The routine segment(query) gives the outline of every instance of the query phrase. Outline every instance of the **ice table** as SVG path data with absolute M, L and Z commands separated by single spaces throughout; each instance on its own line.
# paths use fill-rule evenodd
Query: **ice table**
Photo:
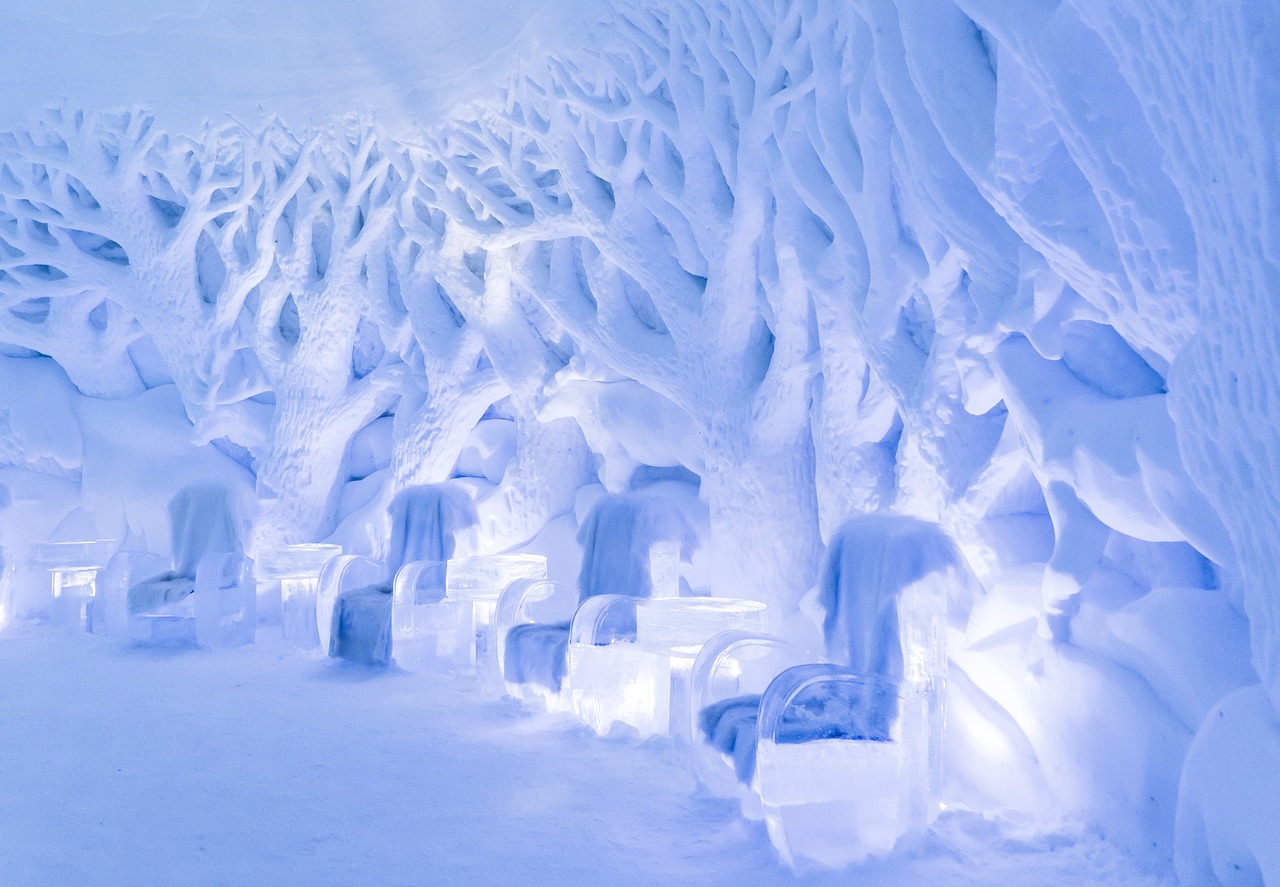
M 80 541 L 51 541 L 35 543 L 31 550 L 31 566 L 50 573 L 52 594 L 51 618 L 54 622 L 65 627 L 92 629 L 92 606 L 96 593 L 97 573 L 106 565 L 116 544 L 114 540 L 99 539 Z
M 544 555 L 519 554 L 512 555 L 481 556 L 462 559 L 452 559 L 447 562 L 445 601 L 457 605 L 461 612 L 459 631 L 464 635 L 456 649 L 459 663 L 478 668 L 482 676 L 501 682 L 493 624 L 499 597 L 508 584 L 519 579 L 547 579 L 547 562 Z
M 666 712 L 655 711 L 657 732 L 665 732 L 684 741 L 691 737 L 690 704 L 690 677 L 696 657 L 705 643 L 719 633 L 731 630 L 762 632 L 767 630 L 766 604 L 757 601 L 712 597 L 644 599 L 636 605 L 636 647 L 650 658 L 656 683 L 668 686 Z
M 321 571 L 330 560 L 343 554 L 341 546 L 334 544 L 311 543 L 283 545 L 259 549 L 255 576 L 261 581 L 278 582 L 280 586 L 282 614 L 282 634 L 287 642 L 300 649 L 312 649 L 320 645 L 317 617 L 317 604 Z

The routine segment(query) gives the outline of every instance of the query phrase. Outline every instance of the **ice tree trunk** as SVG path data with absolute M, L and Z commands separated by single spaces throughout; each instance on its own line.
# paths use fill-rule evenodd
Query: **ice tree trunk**
M 431 387 L 420 407 L 415 410 L 404 431 L 397 436 L 392 455 L 394 488 L 398 490 L 410 485 L 439 483 L 449 478 L 470 434 L 490 406 L 504 394 L 505 389 L 493 372 L 478 373 L 471 379 L 451 380 L 452 384 Z M 400 411 L 407 405 L 402 401 Z
M 318 541 L 332 529 L 333 501 L 339 489 L 346 448 L 354 435 L 383 409 L 376 380 L 370 376 L 353 386 L 351 382 L 350 357 L 356 327 L 354 315 L 330 304 L 328 310 L 315 313 L 287 366 L 279 389 L 271 438 L 258 475 L 258 494 L 267 504 L 257 529 L 258 542 L 289 543 Z
M 794 612 L 800 597 L 813 585 L 820 555 L 813 445 L 807 428 L 766 442 L 755 439 L 745 423 L 721 422 L 708 433 L 705 474 L 702 479 L 701 496 L 709 505 L 715 574 L 712 591 L 718 596 L 761 600 L 769 606 L 771 619 L 779 622 Z
M 560 419 L 545 423 L 520 409 L 516 419 L 517 455 L 509 467 L 498 492 L 481 510 L 482 523 L 479 542 L 482 550 L 500 551 L 533 538 L 554 518 L 572 510 L 576 491 L 590 480 L 592 472 L 591 455 L 578 425 L 571 419 Z

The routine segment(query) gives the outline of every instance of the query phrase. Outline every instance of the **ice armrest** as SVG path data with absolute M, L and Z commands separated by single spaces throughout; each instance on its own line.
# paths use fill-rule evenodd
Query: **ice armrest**
M 169 568 L 169 560 L 155 553 L 134 551 L 120 551 L 111 557 L 98 576 L 98 594 L 94 604 L 94 632 L 122 638 L 129 635 L 129 615 L 128 602 L 129 590 L 140 581 L 165 573 Z
M 330 647 L 333 611 L 338 597 L 343 592 L 378 583 L 382 577 L 383 567 L 378 562 L 366 557 L 355 555 L 341 555 L 326 562 L 320 574 L 317 604 L 317 626 L 321 651 L 327 651 Z
M 193 597 L 195 615 L 196 641 L 203 646 L 226 647 L 254 643 L 256 628 L 256 587 L 252 560 L 236 553 L 211 553 L 205 555 L 197 564 Z
M 525 578 L 509 582 L 498 598 L 494 620 L 494 635 L 499 666 L 505 670 L 506 643 L 509 632 L 518 625 L 569 623 L 574 617 L 577 606 L 578 595 L 575 587 L 545 579 L 531 579 Z
M 641 599 L 626 595 L 603 594 L 590 597 L 579 606 L 573 617 L 570 633 L 570 646 L 602 646 L 620 642 L 634 642 L 636 637 L 636 605 Z
M 393 582 L 393 591 L 396 607 L 400 609 L 425 604 L 434 604 L 444 599 L 445 587 L 446 561 L 434 560 L 421 560 L 405 564 L 396 572 Z
M 752 696 L 761 697 L 777 675 L 797 665 L 811 661 L 814 657 L 803 649 L 773 636 L 738 630 L 730 630 L 715 635 L 702 647 L 695 661 L 690 680 L 690 722 L 693 734 L 691 738 L 696 774 L 712 793 L 731 796 L 738 793 L 738 778 L 723 753 L 701 734 L 704 713 L 712 706 L 730 699 Z
M 833 665 L 809 664 L 785 670 L 770 684 L 762 699 L 758 726 L 757 776 L 761 802 L 770 836 L 783 858 L 794 867 L 801 859 L 837 867 L 889 852 L 899 837 L 927 826 L 929 797 L 929 706 L 918 688 Z

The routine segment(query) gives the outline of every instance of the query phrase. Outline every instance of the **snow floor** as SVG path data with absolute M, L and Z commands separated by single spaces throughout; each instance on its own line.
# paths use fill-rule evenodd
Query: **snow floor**
M 1164 882 L 1140 872 L 1093 832 L 1018 838 L 1010 825 L 965 813 L 945 814 L 931 833 L 889 859 L 852 872 L 793 875 L 775 860 L 762 824 L 740 819 L 735 803 L 708 796 L 696 787 L 678 746 L 662 741 L 601 740 L 569 718 L 526 712 L 515 701 L 478 696 L 474 678 L 453 673 L 366 672 L 284 649 L 275 629 L 261 628 L 258 645 L 231 651 L 145 649 L 27 624 L 0 634 L 0 885 L 226 884 L 317 885 L 560 885 L 836 885 L 1156 885 Z

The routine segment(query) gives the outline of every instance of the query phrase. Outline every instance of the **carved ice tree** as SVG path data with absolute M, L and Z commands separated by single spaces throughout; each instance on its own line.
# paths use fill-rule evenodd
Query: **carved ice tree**
M 177 385 L 193 421 L 262 391 L 263 378 L 247 348 L 240 315 L 244 300 L 266 273 L 273 253 L 253 231 L 250 208 L 259 195 L 262 179 L 253 138 L 237 125 L 208 129 L 199 141 L 170 137 L 156 131 L 152 116 L 139 112 L 116 115 L 50 112 L 28 128 L 0 135 L 0 301 L 0 338 L 55 357 L 83 392 L 123 397 L 144 387 L 129 350 L 144 334 L 154 343 Z
M 481 545 L 500 548 L 528 539 L 554 517 L 571 509 L 576 490 L 588 480 L 589 460 L 581 432 L 572 421 L 547 420 L 540 413 L 543 389 L 563 366 L 570 348 L 562 331 L 516 283 L 510 253 L 477 236 L 471 227 L 456 221 L 437 204 L 437 195 L 444 195 L 442 167 L 457 163 L 451 143 L 481 144 L 492 136 L 481 127 L 457 124 L 409 152 L 417 173 L 402 214 L 413 221 L 405 233 L 422 266 L 417 276 L 426 282 L 425 304 L 431 310 L 418 325 L 432 337 L 431 350 L 449 358 L 448 364 L 427 365 L 427 394 L 423 415 L 413 425 L 430 436 L 463 432 L 459 444 L 487 408 L 502 398 L 515 416 L 516 458 L 505 474 L 496 500 L 482 506 Z M 450 428 L 448 416 L 438 417 L 432 402 L 459 409 L 469 417 Z M 482 342 L 485 350 L 482 365 L 474 366 Z M 458 446 L 446 450 L 456 460 Z
M 770 601 L 787 612 L 812 580 L 819 546 L 808 400 L 815 364 L 810 300 L 799 281 L 780 273 L 768 155 L 773 123 L 793 98 L 780 57 L 796 35 L 777 30 L 772 7 L 675 3 L 661 10 L 626 4 L 609 30 L 610 42 L 594 59 L 557 63 L 551 76 L 519 81 L 475 129 L 450 141 L 437 161 L 432 200 L 487 250 L 512 249 L 517 280 L 572 337 L 580 352 L 669 399 L 689 416 L 703 441 L 703 493 L 710 505 L 720 592 Z
M 385 280 L 385 263 L 404 175 L 399 157 L 384 147 L 372 123 L 349 121 L 300 141 L 276 124 L 264 133 L 264 204 L 280 209 L 262 223 L 274 242 L 274 260 L 253 298 L 254 349 L 274 393 L 275 407 L 268 438 L 259 459 L 257 481 L 259 496 L 267 504 L 256 529 L 260 540 L 295 542 L 317 540 L 333 529 L 334 504 L 345 478 L 339 476 L 353 435 L 396 403 L 405 370 L 400 354 L 407 350 L 410 331 L 403 306 L 392 302 Z

